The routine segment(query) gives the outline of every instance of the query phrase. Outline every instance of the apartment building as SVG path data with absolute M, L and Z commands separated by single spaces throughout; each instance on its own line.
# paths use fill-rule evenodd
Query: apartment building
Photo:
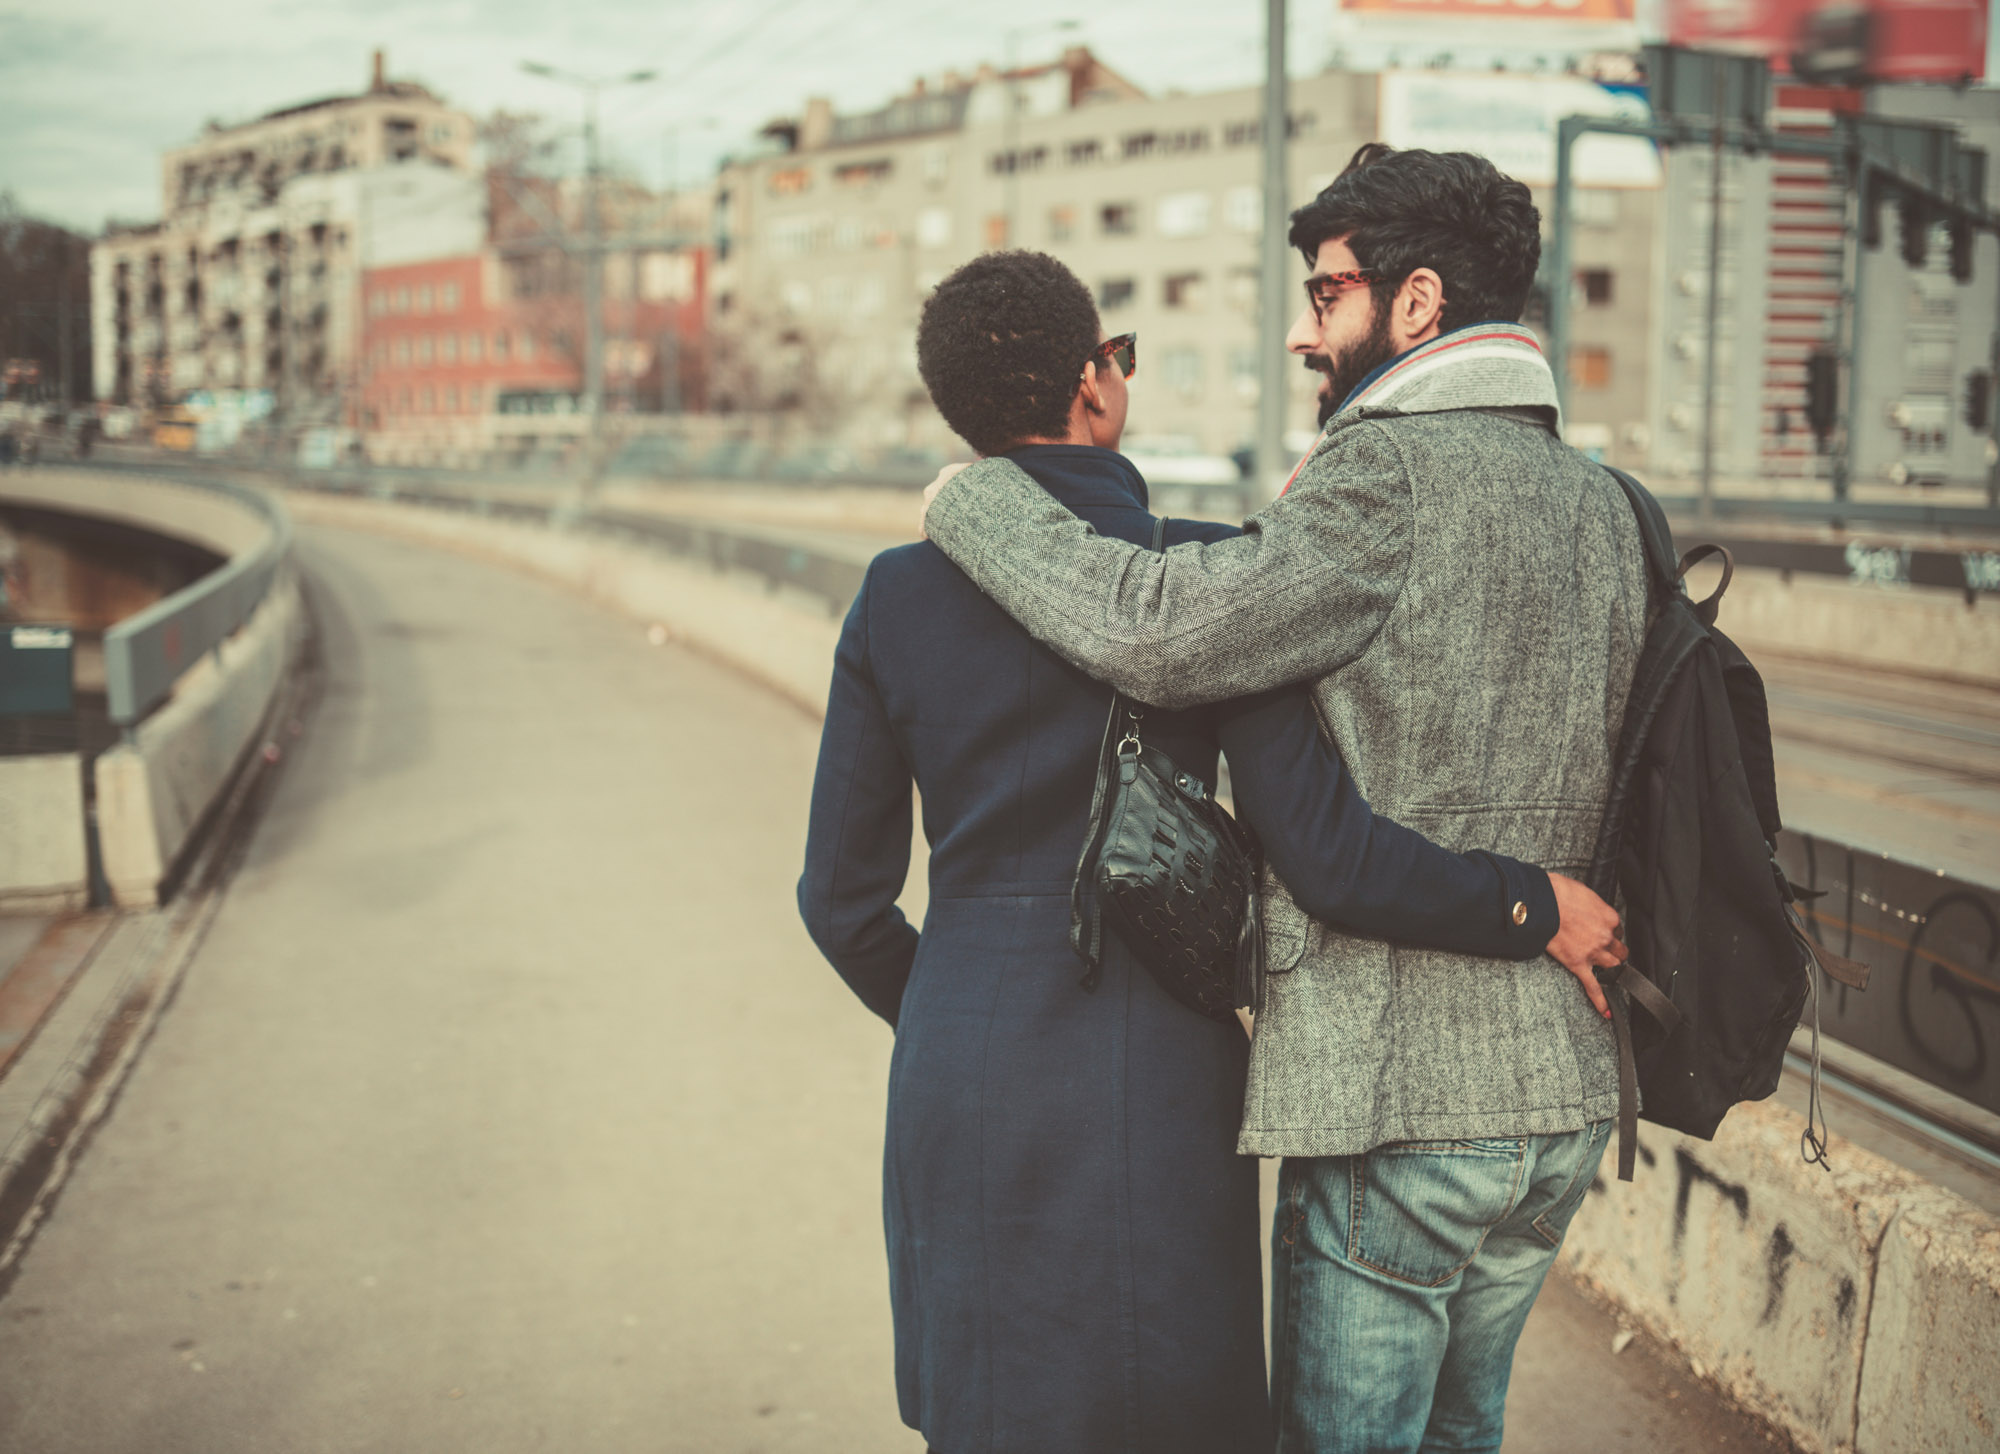
M 1094 290 L 1107 332 L 1137 331 L 1141 342 L 1127 439 L 1190 444 L 1208 453 L 1231 453 L 1253 439 L 1259 379 L 1256 332 L 1261 201 L 1261 91 L 1145 96 L 1080 47 L 1051 65 L 923 82 L 875 113 L 836 117 L 822 102 L 767 130 L 764 153 L 725 164 L 717 183 L 712 323 L 720 338 L 766 338 L 778 379 L 714 380 L 737 408 L 756 409 L 784 399 L 855 445 L 956 445 L 930 407 L 915 368 L 914 333 L 923 298 L 947 272 L 984 250 L 1015 245 L 1059 256 Z M 1647 371 L 1657 175 L 1582 191 L 1576 259 L 1590 306 L 1577 310 L 1576 351 L 1583 372 L 1572 410 L 1593 450 L 1626 461 L 1647 443 Z M 1362 143 L 1385 137 L 1385 75 L 1334 71 L 1293 81 L 1289 99 L 1289 200 L 1296 206 L 1329 182 Z M 1288 426 L 1296 432 L 1314 427 L 1316 375 L 1288 369 Z M 1427 144 L 1415 123 L 1387 133 L 1395 144 Z M 1546 89 L 1552 80 L 1520 77 L 1515 85 Z M 1553 178 L 1552 122 L 1543 177 Z
M 579 410 L 584 354 L 584 314 L 566 259 L 546 253 L 508 254 L 486 247 L 477 252 L 370 269 L 364 279 L 362 424 L 367 455 L 378 463 L 467 465 L 498 451 L 515 454 L 578 437 L 586 427 Z M 678 412 L 703 402 L 700 347 L 705 276 L 703 251 L 657 248 L 614 255 L 605 266 L 606 405 L 609 412 Z
M 1978 238 L 1969 282 L 1953 280 L 1945 228 L 1925 223 L 1924 259 L 1913 266 L 1901 254 L 1901 221 L 1894 206 L 1883 209 L 1881 245 L 1856 252 L 1844 179 L 1819 158 L 1726 156 L 1722 162 L 1716 379 L 1713 413 L 1715 469 L 1723 479 L 1829 481 L 1832 441 L 1813 433 L 1807 413 L 1807 359 L 1838 340 L 1844 288 L 1857 290 L 1860 330 L 1852 379 L 1851 476 L 1856 483 L 1977 486 L 1987 479 L 1993 430 L 1990 407 L 2000 289 L 2000 245 Z M 1655 467 L 1663 476 L 1693 478 L 1700 473 L 1704 431 L 1712 161 L 1705 149 L 1690 146 L 1669 154 L 1664 205 L 1683 225 L 1663 230 L 1658 311 L 1663 344 L 1654 400 Z M 1884 86 L 1862 93 L 1783 85 L 1777 90 L 1776 124 L 1785 130 L 1825 136 L 1840 109 L 1955 125 L 1968 143 L 2000 155 L 2000 92 L 1932 86 Z M 1985 424 L 1975 425 L 1965 416 L 1969 393 L 1990 403 Z
M 91 262 L 95 393 L 100 399 L 139 404 L 167 402 L 198 389 L 269 391 L 293 419 L 351 417 L 358 387 L 360 270 L 396 257 L 472 250 L 483 232 L 483 196 L 473 171 L 474 120 L 414 83 L 389 79 L 378 51 L 367 91 L 288 107 L 239 126 L 217 127 L 162 158 L 162 217 L 150 227 L 115 230 L 93 247 Z

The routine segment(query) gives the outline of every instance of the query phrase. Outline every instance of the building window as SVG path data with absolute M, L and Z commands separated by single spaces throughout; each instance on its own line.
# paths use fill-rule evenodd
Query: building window
M 1255 349 L 1239 349 L 1232 351 L 1229 361 L 1230 379 L 1237 394 L 1246 400 L 1256 398 L 1260 391 L 1260 378 L 1259 355 Z
M 422 391 L 421 401 L 422 405 L 422 412 L 427 415 L 435 413 L 435 394 L 432 386 L 425 386 Z
M 1100 208 L 1100 223 L 1102 234 L 1109 236 L 1128 236 L 1136 233 L 1137 206 L 1132 203 L 1107 203 Z
M 492 360 L 497 363 L 505 362 L 509 356 L 509 335 L 501 330 L 494 335 L 492 345 Z
M 985 218 L 984 227 L 985 246 L 990 250 L 1005 249 L 1008 244 L 1008 219 L 1005 215 L 993 214 Z
M 464 394 L 465 408 L 468 413 L 477 413 L 481 411 L 483 394 L 481 386 L 474 385 L 467 388 Z
M 464 337 L 462 350 L 464 359 L 467 363 L 478 364 L 481 360 L 483 339 L 481 334 L 475 333 L 467 333 Z
M 1261 233 L 1262 227 L 1262 188 L 1254 186 L 1240 186 L 1229 189 L 1225 196 L 1224 218 L 1226 226 L 1232 230 L 1249 234 Z
M 433 290 L 430 285 L 426 284 L 418 287 L 415 294 L 415 311 L 421 315 L 427 315 L 432 311 L 433 301 Z
M 444 392 L 444 413 L 456 413 L 458 408 L 458 394 L 455 387 L 447 387 Z
M 384 290 L 375 290 L 370 293 L 369 304 L 369 316 L 374 317 L 380 317 L 388 311 L 389 297 Z
M 1100 140 L 1094 138 L 1068 143 L 1066 150 L 1068 163 L 1073 166 L 1092 164 L 1102 160 L 1102 149 Z
M 1194 191 L 1171 194 L 1161 197 L 1157 205 L 1157 224 L 1161 236 L 1174 238 L 1203 236 L 1208 232 L 1210 224 L 1210 196 L 1205 192 Z
M 453 334 L 443 334 L 438 340 L 438 358 L 441 363 L 449 365 L 457 363 L 457 337 Z
M 406 385 L 401 389 L 399 402 L 400 406 L 399 412 L 408 413 L 412 410 L 412 389 Z
M 460 308 L 461 290 L 459 284 L 452 282 L 441 285 L 439 311 L 445 313 L 455 313 Z
M 1075 223 L 1075 208 L 1067 206 L 1051 208 L 1049 215 L 1049 238 L 1052 243 L 1069 242 L 1074 237 Z
M 531 332 L 524 330 L 518 334 L 516 342 L 516 351 L 519 359 L 523 362 L 532 361 L 535 351 L 535 341 Z
M 795 167 L 773 172 L 769 177 L 768 186 L 771 193 L 778 196 L 798 195 L 809 189 L 811 181 L 810 171 L 803 167 Z
M 396 338 L 393 345 L 394 361 L 398 366 L 407 366 L 410 361 L 410 339 L 406 336 Z
M 933 145 L 926 148 L 921 156 L 921 174 L 925 183 L 934 187 L 942 185 L 948 178 L 950 157 L 948 148 L 942 145 Z
M 1583 300 L 1587 306 L 1608 306 L 1614 302 L 1613 272 L 1609 269 L 1595 268 L 1580 270 L 1578 280 L 1583 296 Z
M 1178 347 L 1164 350 L 1161 356 L 1161 375 L 1168 388 L 1191 399 L 1201 393 L 1203 380 L 1203 359 L 1200 349 L 1192 347 Z
M 1131 278 L 1104 279 L 1100 282 L 1098 299 L 1099 309 L 1110 310 L 1129 306 L 1134 300 L 1137 285 Z
M 940 248 L 950 245 L 952 233 L 952 217 L 950 212 L 943 208 L 928 208 L 919 213 L 916 226 L 917 244 L 924 248 Z
M 1196 271 L 1166 276 L 1163 285 L 1163 305 L 1170 309 L 1195 310 L 1202 307 L 1205 299 L 1204 276 Z
M 1575 387 L 1587 389 L 1602 389 L 1610 386 L 1612 374 L 1611 352 L 1606 346 L 1575 346 L 1569 352 L 1569 369 L 1571 381 Z
M 889 178 L 893 170 L 892 160 L 880 159 L 842 164 L 835 169 L 834 176 L 837 183 L 846 186 L 858 186 L 882 182 Z
M 408 314 L 410 307 L 411 297 L 409 288 L 406 286 L 395 289 L 393 311 L 397 314 Z
M 433 352 L 433 341 L 431 335 L 425 334 L 417 337 L 415 345 L 415 363 L 419 366 L 427 366 L 432 362 Z

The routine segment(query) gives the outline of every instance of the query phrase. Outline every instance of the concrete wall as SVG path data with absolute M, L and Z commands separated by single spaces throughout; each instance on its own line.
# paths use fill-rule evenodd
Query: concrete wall
M 66 913 L 84 907 L 88 897 L 83 782 L 80 757 L 72 753 L 0 758 L 0 852 L 0 913 Z
M 334 496 L 294 494 L 286 502 L 297 521 L 358 527 L 513 565 L 567 586 L 640 622 L 662 625 L 679 642 L 748 673 L 816 717 L 825 710 L 839 625 L 817 597 L 772 589 L 764 578 L 744 570 L 721 575 L 708 567 L 610 539 L 485 518 L 471 514 Z
M 296 578 L 281 572 L 265 602 L 236 635 L 182 677 L 169 701 L 136 727 L 126 742 L 100 756 L 95 764 L 99 833 L 104 871 L 115 903 L 126 907 L 158 903 L 161 889 L 246 753 L 260 746 L 262 725 L 281 681 L 294 662 L 306 626 Z
M 1831 578 L 1795 574 L 1788 584 L 1777 570 L 1738 569 L 1723 600 L 1717 624 L 1755 658 L 1762 651 L 1990 686 L 2000 685 L 2000 597 L 1983 593 L 1969 606 L 1962 594 L 1936 588 L 1855 584 Z M 1689 584 L 1696 597 L 1707 594 L 1712 570 Z
M 1836 1138 L 1830 1172 L 1801 1161 L 1799 1116 L 1775 1103 L 1738 1106 L 1711 1144 L 1641 1125 L 1638 1173 L 1629 1186 L 1610 1180 L 1609 1165 L 1572 1226 L 1562 1260 L 1645 1327 L 1684 1350 L 1698 1375 L 1710 1378 L 1737 1402 L 1769 1419 L 1809 1451 L 1885 1454 L 1992 1451 L 2000 1439 L 2000 1223 L 1948 1191 Z
M 230 497 L 170 478 L 70 469 L 40 469 L 12 472 L 0 481 L 0 498 L 36 508 L 102 518 L 175 539 L 189 541 L 227 559 L 260 545 L 270 532 L 269 522 Z

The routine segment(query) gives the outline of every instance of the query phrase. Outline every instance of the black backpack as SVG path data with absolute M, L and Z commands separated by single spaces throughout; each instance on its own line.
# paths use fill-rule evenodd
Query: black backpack
M 1732 1105 L 1769 1096 L 1778 1086 L 1789 1042 L 1814 984 L 1812 966 L 1858 989 L 1866 986 L 1867 968 L 1824 951 L 1807 936 L 1797 905 L 1800 892 L 1777 865 L 1775 844 L 1781 827 L 1764 684 L 1745 654 L 1713 624 L 1734 567 L 1726 548 L 1700 544 L 1676 561 L 1670 530 L 1657 502 L 1634 478 L 1612 469 L 1636 515 L 1648 562 L 1649 624 L 1626 706 L 1606 809 L 1586 883 L 1608 901 L 1621 895 L 1630 959 L 1602 978 L 1626 993 L 1610 995 L 1620 1059 L 1619 1180 L 1632 1180 L 1640 1095 L 1648 1121 L 1708 1140 Z M 1709 599 L 1694 603 L 1682 585 L 1687 568 L 1711 554 L 1722 557 L 1723 579 Z M 1807 1159 L 1824 1162 L 1824 1139 L 1815 1129 L 1818 1075 L 1816 996 L 1812 1100 L 1803 1142 Z M 1647 1013 L 1633 1016 L 1627 998 Z

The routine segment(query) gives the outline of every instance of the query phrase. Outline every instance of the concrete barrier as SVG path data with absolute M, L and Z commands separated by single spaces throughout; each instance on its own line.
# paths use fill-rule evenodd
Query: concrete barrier
M 125 742 L 99 756 L 93 765 L 101 861 L 115 903 L 124 906 L 153 905 L 257 734 L 305 631 L 297 583 L 279 564 L 273 583 L 246 620 L 233 615 L 207 621 L 206 637 L 187 625 L 196 652 L 217 644 L 191 668 L 160 674 L 135 711 L 171 690 L 167 700 L 128 729 Z M 212 582 L 251 557 L 282 559 L 288 524 L 262 500 L 170 478 L 74 469 L 51 469 L 10 475 L 0 483 L 0 499 L 67 514 L 97 518 L 205 547 L 232 563 L 203 580 Z M 5 867 L 4 860 L 33 852 L 51 860 L 75 852 L 77 885 L 83 885 L 84 802 L 76 758 L 69 759 L 74 796 L 61 796 L 53 774 L 38 782 L 32 815 L 0 815 L 10 831 L 0 837 L 0 884 L 29 883 L 24 866 Z M 163 626 L 179 652 L 190 605 Z M 109 683 L 117 721 L 118 683 Z M 26 775 L 8 763 L 8 778 Z M 203 589 L 199 583 L 169 601 Z M 0 907 L 16 907 L 3 892 Z M 89 663 L 101 675 L 102 659 Z
M 1951 1193 L 1842 1140 L 1833 1142 L 1831 1171 L 1802 1162 L 1799 1115 L 1769 1101 L 1734 1109 L 1712 1143 L 1641 1125 L 1638 1173 L 1628 1186 L 1601 1176 L 1571 1228 L 1562 1260 L 1639 1324 L 1684 1350 L 1696 1372 L 1816 1454 L 1992 1450 L 1999 1446 L 2000 1383 L 2000 1222 Z
M 260 730 L 279 685 L 295 661 L 306 628 L 296 577 L 285 570 L 243 628 L 181 677 L 171 699 L 131 730 L 126 741 L 100 755 L 94 765 L 101 858 L 114 902 L 123 907 L 153 905 L 245 755 L 261 745 Z
M 0 757 L 0 823 L 8 826 L 0 835 L 0 914 L 51 914 L 78 911 L 89 901 L 82 764 L 77 753 Z
M 1840 665 L 1857 665 L 1990 687 L 2000 686 L 2000 598 L 1985 593 L 1968 602 L 1964 594 L 1935 588 L 1853 583 L 1795 573 L 1788 582 L 1779 570 L 1738 570 L 1722 604 L 1718 625 L 1754 657 L 1768 651 Z M 1690 588 L 1698 597 L 1706 594 L 1714 579 L 1712 571 L 1690 580 Z
M 512 565 L 566 586 L 639 622 L 663 625 L 680 643 L 733 665 L 817 717 L 825 709 L 839 624 L 816 597 L 774 588 L 762 577 L 747 571 L 719 572 L 704 564 L 678 560 L 642 546 L 585 531 L 556 529 L 458 511 L 387 503 L 353 497 L 293 493 L 287 500 L 295 520 L 365 529 Z
M 1912 1173 L 1836 1139 L 1833 1173 L 1800 1160 L 1801 1117 L 1772 1101 L 1735 1109 L 1712 1144 L 1642 1125 L 1640 1170 L 1630 1186 L 1600 1177 L 1571 1230 L 1563 1255 L 1566 1268 L 1619 1305 L 1625 1316 L 1682 1349 L 1696 1372 L 1815 1454 L 1994 1450 L 2000 1390 L 2000 1222 Z M 681 640 L 760 679 L 816 715 L 823 710 L 837 628 L 818 599 L 775 594 L 754 575 L 720 572 L 622 542 L 457 511 L 333 496 L 293 496 L 293 515 L 304 521 L 361 528 L 521 567 L 574 588 L 640 621 L 663 623 Z M 1886 593 L 1861 592 L 1856 609 L 1879 610 Z

